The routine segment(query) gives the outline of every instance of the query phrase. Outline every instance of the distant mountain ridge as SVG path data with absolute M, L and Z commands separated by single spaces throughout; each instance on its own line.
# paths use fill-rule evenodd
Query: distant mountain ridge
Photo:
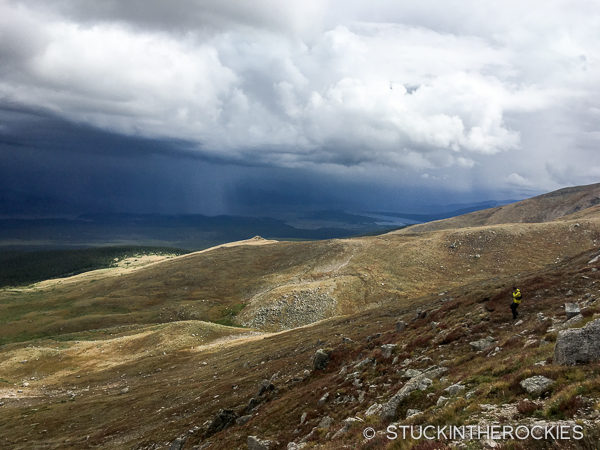
M 600 183 L 585 186 L 569 187 L 510 204 L 478 211 L 463 215 L 433 222 L 415 225 L 406 229 L 407 232 L 419 232 L 490 225 L 514 223 L 539 223 L 552 221 L 600 204 Z

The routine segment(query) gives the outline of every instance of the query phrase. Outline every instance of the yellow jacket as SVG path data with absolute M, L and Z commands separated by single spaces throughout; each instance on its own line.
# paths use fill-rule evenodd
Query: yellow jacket
M 522 296 L 520 290 L 521 289 L 516 289 L 512 294 L 513 298 L 513 302 L 520 305 Z

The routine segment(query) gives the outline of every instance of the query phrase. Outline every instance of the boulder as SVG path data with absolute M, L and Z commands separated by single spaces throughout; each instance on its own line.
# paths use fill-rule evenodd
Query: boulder
M 355 366 L 352 366 L 356 369 L 361 369 L 365 367 L 369 364 L 373 362 L 373 360 L 372 359 L 367 357 L 367 358 L 364 359 L 353 365 Z
M 402 378 L 405 378 L 410 379 L 417 376 L 422 374 L 423 373 L 419 370 L 417 369 L 407 368 L 402 374 Z
M 327 391 L 318 401 L 318 405 L 321 406 L 326 403 L 329 397 L 329 393 Z
M 436 406 L 440 407 L 446 405 L 449 399 L 447 397 L 441 396 L 437 399 Z
M 364 414 L 366 418 L 367 417 L 375 415 L 379 413 L 382 408 L 382 405 L 378 403 L 375 403 L 369 407 Z
M 465 390 L 465 386 L 458 383 L 447 387 L 443 390 L 449 395 L 454 396 L 461 392 Z
M 259 384 L 258 389 L 257 396 L 259 397 L 268 392 L 272 391 L 276 388 L 275 387 L 269 380 L 265 379 Z
M 380 416 L 383 420 L 390 421 L 396 418 L 397 410 L 400 403 L 412 393 L 417 390 L 424 391 L 433 383 L 431 379 L 424 376 L 424 374 L 411 379 L 393 396 L 381 407 Z
M 486 337 L 486 338 L 475 341 L 473 341 L 469 343 L 472 348 L 473 349 L 477 351 L 481 351 L 486 349 L 492 346 L 495 342 L 494 338 L 490 336 Z
M 397 347 L 397 344 L 386 344 L 381 346 L 382 351 L 382 355 L 385 359 L 390 358 L 393 352 Z
M 169 448 L 169 450 L 182 450 L 184 445 L 186 441 L 186 438 L 184 437 L 182 438 L 178 438 L 174 440 L 171 444 Z
M 269 440 L 259 438 L 255 436 L 248 436 L 247 440 L 247 444 L 248 450 L 268 450 L 273 447 L 273 442 Z
M 522 380 L 520 383 L 521 387 L 530 394 L 538 396 L 547 391 L 550 386 L 555 382 L 549 378 L 542 376 L 538 375 Z
M 554 363 L 562 365 L 571 365 L 583 363 L 583 364 L 600 360 L 600 318 L 589 323 L 584 328 L 570 329 L 560 331 L 556 340 L 554 352 Z
M 329 416 L 324 416 L 320 421 L 318 425 L 318 428 L 327 429 L 329 429 L 333 423 L 334 421 L 334 419 Z
M 241 425 L 239 426 L 246 424 L 252 417 L 252 415 L 245 415 L 236 419 L 236 425 Z
M 343 427 L 338 430 L 333 436 L 332 439 L 335 439 L 339 437 L 349 431 L 353 424 L 360 422 L 361 422 L 361 420 L 353 417 L 350 417 L 345 419 L 343 423 L 344 423 Z
M 313 366 L 314 370 L 324 370 L 327 366 L 329 362 L 331 351 L 330 349 L 318 349 L 313 357 Z
M 580 314 L 581 313 L 579 305 L 576 303 L 565 303 L 565 311 L 567 319 L 568 320 Z

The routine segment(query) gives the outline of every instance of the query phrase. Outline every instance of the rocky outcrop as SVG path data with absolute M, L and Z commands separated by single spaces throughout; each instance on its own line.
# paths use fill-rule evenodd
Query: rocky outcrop
M 589 323 L 585 327 L 577 329 L 571 329 L 560 331 L 557 337 L 554 352 L 554 361 L 556 364 L 565 365 L 584 364 L 600 360 L 600 318 Z
M 430 368 L 421 374 L 412 378 L 393 396 L 381 407 L 380 415 L 383 420 L 390 421 L 395 419 L 397 414 L 397 410 L 401 402 L 409 396 L 413 392 L 418 390 L 425 391 L 433 382 L 431 378 L 437 378 L 447 371 L 447 369 L 443 367 L 434 367 L 436 366 Z
M 554 381 L 546 377 L 538 375 L 525 379 L 520 382 L 521 387 L 529 394 L 538 396 L 547 391 L 554 383 Z

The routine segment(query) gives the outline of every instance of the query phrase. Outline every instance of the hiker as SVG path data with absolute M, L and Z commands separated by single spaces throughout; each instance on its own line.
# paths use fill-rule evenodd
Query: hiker
M 518 310 L 517 312 L 518 307 L 521 302 L 522 295 L 519 288 L 513 286 L 512 291 L 512 298 L 513 300 L 510 307 L 512 312 L 513 318 L 514 321 L 518 316 Z

